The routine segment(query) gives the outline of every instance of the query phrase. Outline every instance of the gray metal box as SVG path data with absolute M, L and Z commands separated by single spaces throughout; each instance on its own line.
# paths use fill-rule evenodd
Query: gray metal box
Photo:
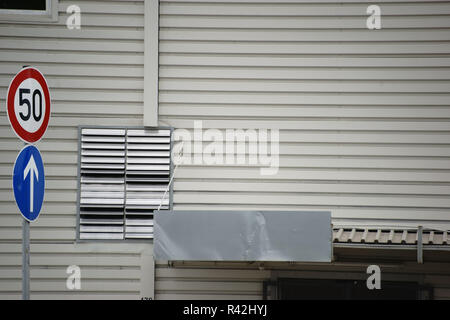
M 159 211 L 155 214 L 154 225 L 154 255 L 156 260 L 237 261 L 288 261 L 311 262 L 331 262 L 332 248 L 331 213 L 322 211 Z

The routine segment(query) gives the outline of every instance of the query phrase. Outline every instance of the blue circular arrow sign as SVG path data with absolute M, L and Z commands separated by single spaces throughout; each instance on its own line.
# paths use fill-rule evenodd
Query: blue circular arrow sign
M 40 152 L 35 146 L 30 145 L 23 148 L 15 161 L 13 173 L 13 189 L 16 202 L 24 218 L 30 222 L 36 220 L 41 210 L 44 198 L 45 180 L 44 168 L 42 158 Z

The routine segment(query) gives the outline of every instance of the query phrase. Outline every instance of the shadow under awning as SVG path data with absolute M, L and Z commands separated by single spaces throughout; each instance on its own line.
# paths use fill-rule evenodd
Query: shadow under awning
M 287 261 L 310 262 L 331 262 L 332 254 L 332 244 L 331 213 L 323 211 L 157 211 L 154 216 L 154 252 L 155 260 L 186 261 Z

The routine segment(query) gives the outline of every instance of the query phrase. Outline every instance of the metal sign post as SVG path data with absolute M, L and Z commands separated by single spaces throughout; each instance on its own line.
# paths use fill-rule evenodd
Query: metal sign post
M 22 227 L 22 297 L 25 301 L 30 299 L 30 222 L 37 220 L 42 207 L 45 189 L 45 178 L 44 167 L 41 154 L 33 144 L 41 139 L 47 129 L 50 117 L 50 94 L 47 83 L 43 75 L 35 68 L 24 66 L 22 70 L 13 78 L 8 88 L 6 99 L 6 109 L 9 121 L 13 130 L 20 139 L 25 142 L 25 146 L 19 153 L 14 164 L 13 175 L 13 189 L 15 199 L 23 218 Z
M 22 300 L 29 300 L 30 296 L 29 291 L 30 293 L 30 285 L 29 287 L 30 280 L 30 272 L 29 268 L 30 264 L 30 222 L 23 217 L 22 228 Z

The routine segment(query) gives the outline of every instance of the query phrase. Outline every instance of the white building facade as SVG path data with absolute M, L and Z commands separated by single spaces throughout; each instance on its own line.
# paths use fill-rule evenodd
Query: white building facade
M 237 0 L 69 1 L 47 1 L 48 14 L 42 17 L 0 11 L 0 155 L 0 299 L 21 299 L 22 220 L 11 188 L 11 170 L 18 151 L 23 147 L 9 126 L 5 108 L 5 95 L 12 77 L 26 64 L 38 68 L 46 77 L 52 96 L 52 116 L 45 137 L 35 145 L 41 150 L 46 172 L 46 195 L 40 218 L 31 225 L 31 299 L 251 299 L 304 297 L 298 290 L 308 282 L 318 293 L 335 280 L 366 282 L 368 265 L 379 265 L 383 280 L 394 286 L 412 285 L 417 298 L 450 299 L 450 14 L 450 1 L 376 1 L 381 13 L 369 9 L 371 1 Z M 82 129 L 164 130 L 189 133 L 195 142 L 209 139 L 195 134 L 200 125 L 204 133 L 212 129 L 226 137 L 227 129 L 278 132 L 276 171 L 262 175 L 260 169 L 270 165 L 257 161 L 207 162 L 204 148 L 191 147 L 192 161 L 174 164 L 174 153 L 168 176 L 174 178 L 167 197 L 173 210 L 231 210 L 330 211 L 333 225 L 333 262 L 322 264 L 287 262 L 154 261 L 152 239 L 128 239 L 124 230 L 123 240 L 81 239 L 80 204 L 81 136 Z M 67 268 L 73 264 L 81 268 L 81 289 L 67 288 Z M 74 4 L 80 9 L 80 28 L 74 27 L 73 12 L 67 9 Z M 204 153 L 198 162 L 193 156 Z M 131 203 L 125 195 L 124 206 Z M 173 134 L 171 148 L 177 142 Z

